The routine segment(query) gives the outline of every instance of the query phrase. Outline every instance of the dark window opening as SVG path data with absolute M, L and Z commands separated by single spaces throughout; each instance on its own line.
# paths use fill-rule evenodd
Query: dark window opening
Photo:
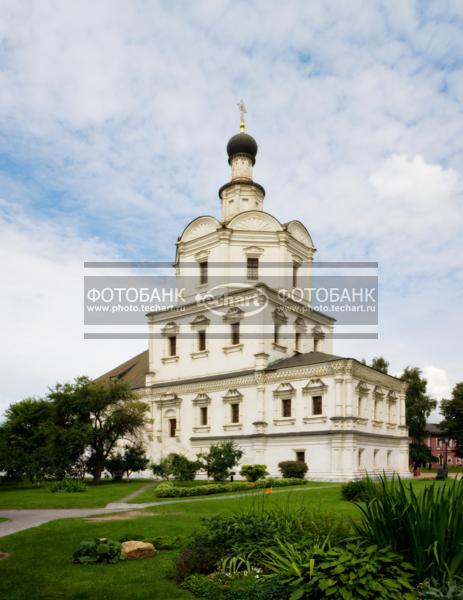
M 204 261 L 200 263 L 200 284 L 206 284 L 208 281 L 208 261 Z
M 305 451 L 297 451 L 296 454 L 296 460 L 299 462 L 305 463 Z
M 172 356 L 176 356 L 177 346 L 177 341 L 176 336 L 172 336 L 168 338 L 169 340 L 169 355 Z
M 280 336 L 280 326 L 279 324 L 275 324 L 274 327 L 274 342 L 275 344 L 279 344 Z
M 297 287 L 298 282 L 298 278 L 299 264 L 297 263 L 293 263 L 292 282 L 293 287 Z
M 248 259 L 247 257 L 247 279 L 250 280 L 257 280 L 258 278 L 258 273 L 259 259 L 257 258 L 253 258 L 249 257 Z
M 313 407 L 312 414 L 315 415 L 321 415 L 322 413 L 322 396 L 315 396 L 313 397 L 312 398 L 312 409 Z
M 282 416 L 285 417 L 291 417 L 291 399 L 283 399 L 282 402 Z
M 177 419 L 173 418 L 174 419 L 169 419 L 169 431 L 170 437 L 175 437 L 176 435 L 177 423 Z
M 239 423 L 239 404 L 237 403 L 233 403 L 235 404 L 231 404 L 231 422 L 234 423 Z
M 236 345 L 240 343 L 240 323 L 238 322 L 236 323 L 232 323 L 231 325 L 231 329 L 232 345 Z
M 300 332 L 296 332 L 295 335 L 295 350 L 299 352 L 300 350 L 300 346 L 301 334 Z
M 206 332 L 204 331 L 199 331 L 198 334 L 198 347 L 199 351 L 203 351 L 206 350 Z
M 200 420 L 202 426 L 207 425 L 208 421 L 208 408 L 206 407 L 200 407 L 200 415 L 201 419 Z

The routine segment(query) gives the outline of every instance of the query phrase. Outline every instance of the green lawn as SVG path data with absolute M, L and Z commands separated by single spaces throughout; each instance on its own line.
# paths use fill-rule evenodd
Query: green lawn
M 42 487 L 38 488 L 30 484 L 0 484 L 0 509 L 34 509 L 57 508 L 73 508 L 104 507 L 107 503 L 119 500 L 146 484 L 147 480 L 135 480 L 126 482 L 114 483 L 110 481 L 104 481 L 99 485 L 89 485 L 85 492 L 73 493 L 51 493 L 46 484 Z
M 164 501 L 173 500 L 173 498 L 158 498 L 155 494 L 155 488 L 153 487 L 143 492 L 131 501 L 131 503 L 146 503 L 156 501 Z M 197 485 L 201 485 L 214 483 L 213 481 L 199 480 L 193 481 L 173 481 L 174 485 L 180 487 L 192 487 Z M 275 490 L 291 490 L 298 487 L 305 487 L 340 485 L 338 484 L 321 482 L 309 482 L 306 484 L 297 486 L 289 486 L 286 488 L 275 488 Z M 251 490 L 236 492 L 237 491 L 224 492 L 220 494 L 214 494 L 213 497 L 223 496 L 229 494 L 238 494 L 258 493 L 262 494 L 265 492 L 262 490 L 249 489 Z
M 122 562 L 115 565 L 74 565 L 71 561 L 72 554 L 82 540 L 97 537 L 107 537 L 116 539 L 125 534 L 133 536 L 188 535 L 201 524 L 201 518 L 222 512 L 231 512 L 251 507 L 274 506 L 284 507 L 306 505 L 348 517 L 355 516 L 357 510 L 353 504 L 341 500 L 339 486 L 330 489 L 301 492 L 286 490 L 282 493 L 267 495 L 251 496 L 243 494 L 240 498 L 215 500 L 209 498 L 203 501 L 180 500 L 174 504 L 155 507 L 145 510 L 146 516 L 131 520 L 96 522 L 89 522 L 79 519 L 57 521 L 0 539 L 0 551 L 11 553 L 8 558 L 0 562 L 0 597 L 12 600 L 23 600 L 27 598 L 68 599 L 83 599 L 88 600 L 125 598 L 141 600 L 171 600 L 194 597 L 178 588 L 168 575 L 175 552 L 161 552 L 152 559 Z

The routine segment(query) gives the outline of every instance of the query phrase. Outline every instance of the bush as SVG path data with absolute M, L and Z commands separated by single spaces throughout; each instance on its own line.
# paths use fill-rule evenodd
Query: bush
M 367 482 L 363 479 L 358 480 L 354 480 L 344 484 L 341 489 L 341 494 L 343 499 L 349 501 L 366 501 L 368 497 L 368 489 Z
M 241 467 L 240 474 L 241 476 L 246 478 L 246 480 L 250 482 L 254 482 L 265 477 L 268 473 L 265 465 L 257 464 L 252 465 L 244 465 Z
M 199 496 L 230 492 L 243 491 L 251 489 L 260 489 L 270 487 L 282 487 L 295 485 L 306 484 L 307 481 L 291 478 L 293 479 L 273 479 L 259 480 L 255 482 L 238 482 L 210 484 L 188 487 L 176 487 L 170 482 L 164 482 L 158 485 L 154 491 L 156 496 L 164 498 L 172 497 L 173 498 Z
M 73 562 L 82 564 L 107 563 L 115 563 L 124 559 L 121 553 L 121 545 L 119 542 L 105 538 L 96 538 L 92 541 L 85 541 L 81 542 L 80 547 L 73 555 Z
M 333 543 L 339 543 L 347 538 L 350 528 L 346 523 L 329 514 L 310 511 L 305 508 L 291 510 L 285 509 L 269 509 L 241 511 L 231 515 L 216 515 L 204 521 L 204 526 L 193 534 L 188 544 L 177 557 L 175 572 L 177 581 L 182 581 L 185 577 L 194 573 L 212 573 L 217 567 L 218 561 L 226 556 L 251 557 L 253 564 L 265 555 L 269 547 L 275 546 L 277 537 L 299 545 L 321 543 L 328 538 Z M 197 565 L 198 555 L 201 555 L 199 571 Z
M 418 582 L 432 577 L 441 584 L 447 580 L 451 580 L 463 571 L 463 479 L 455 480 L 448 480 L 443 484 L 432 482 L 417 494 L 410 483 L 406 484 L 399 478 L 389 479 L 381 477 L 378 485 L 369 480 L 367 481 L 369 500 L 365 505 L 360 505 L 361 521 L 354 523 L 354 529 L 359 538 L 371 544 L 377 544 L 383 547 L 389 546 L 396 552 L 401 554 L 416 568 Z
M 147 457 L 143 446 L 139 444 L 138 445 L 126 446 L 123 454 L 119 452 L 107 458 L 105 462 L 105 469 L 110 472 L 112 477 L 116 481 L 121 481 L 125 473 L 129 477 L 131 472 L 143 471 L 148 467 L 149 461 Z
M 283 600 L 287 598 L 287 594 L 283 586 L 277 582 L 262 579 L 246 574 L 239 574 L 232 578 L 228 576 L 220 575 L 209 576 L 195 574 L 188 577 L 183 584 L 183 587 L 192 593 L 198 598 L 206 600 Z
M 292 599 L 307 598 L 323 598 L 328 597 L 334 600 L 342 600 L 363 598 L 372 600 L 398 598 L 406 600 L 416 598 L 413 586 L 413 567 L 404 561 L 402 557 L 386 548 L 380 549 L 374 545 L 367 547 L 362 545 L 350 544 L 344 547 L 334 547 L 330 549 L 316 547 L 300 549 L 289 543 L 279 543 L 279 549 L 268 549 L 268 559 L 264 561 L 264 567 L 271 572 L 268 576 L 286 585 L 290 589 Z
M 284 461 L 280 462 L 278 466 L 284 478 L 293 478 L 304 479 L 305 476 L 308 470 L 308 467 L 306 463 L 299 461 Z
M 88 487 L 83 481 L 70 479 L 64 479 L 62 480 L 51 483 L 49 487 L 49 491 L 53 493 L 70 493 L 83 492 L 87 491 Z
M 197 472 L 201 467 L 200 463 L 197 461 L 191 461 L 183 455 L 173 453 L 168 456 L 168 460 L 170 460 L 170 473 L 175 479 L 180 480 L 194 480 Z
M 236 466 L 243 455 L 243 451 L 236 445 L 234 441 L 223 442 L 223 443 L 211 446 L 208 453 L 203 453 L 199 455 L 200 460 L 202 461 L 203 467 L 206 470 L 208 478 L 211 477 L 216 481 L 223 481 L 230 476 L 230 470 Z

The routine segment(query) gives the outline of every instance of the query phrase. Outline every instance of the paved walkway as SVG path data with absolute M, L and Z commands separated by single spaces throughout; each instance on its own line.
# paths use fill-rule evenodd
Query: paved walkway
M 103 508 L 65 509 L 6 510 L 0 509 L 0 516 L 11 520 L 0 523 L 0 537 L 2 537 L 52 521 L 67 518 L 80 518 L 96 515 L 102 515 L 141 509 L 156 506 L 161 506 L 169 504 L 176 504 L 209 501 L 218 501 L 232 498 L 243 498 L 243 493 L 228 494 L 195 498 L 175 499 L 136 504 L 130 504 L 124 500 L 132 499 L 147 488 L 155 484 L 148 484 L 135 493 L 128 496 L 121 501 L 108 504 Z M 272 494 L 294 491 L 308 491 L 339 487 L 335 485 L 322 485 L 320 486 L 307 486 L 288 489 L 282 488 L 273 490 Z M 252 496 L 263 495 L 263 491 L 246 493 L 246 496 Z

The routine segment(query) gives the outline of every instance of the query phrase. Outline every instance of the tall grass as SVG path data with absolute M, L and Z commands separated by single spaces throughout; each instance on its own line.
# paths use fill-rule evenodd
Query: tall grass
M 362 514 L 359 522 L 353 524 L 354 530 L 359 537 L 382 547 L 390 546 L 394 551 L 403 555 L 415 567 L 418 581 L 434 578 L 440 582 L 453 579 L 463 574 L 463 479 L 449 480 L 442 484 L 433 482 L 422 490 L 415 491 L 412 485 L 397 478 L 390 480 L 383 476 L 374 482 L 368 479 L 368 500 L 365 504 L 359 503 L 359 508 Z

